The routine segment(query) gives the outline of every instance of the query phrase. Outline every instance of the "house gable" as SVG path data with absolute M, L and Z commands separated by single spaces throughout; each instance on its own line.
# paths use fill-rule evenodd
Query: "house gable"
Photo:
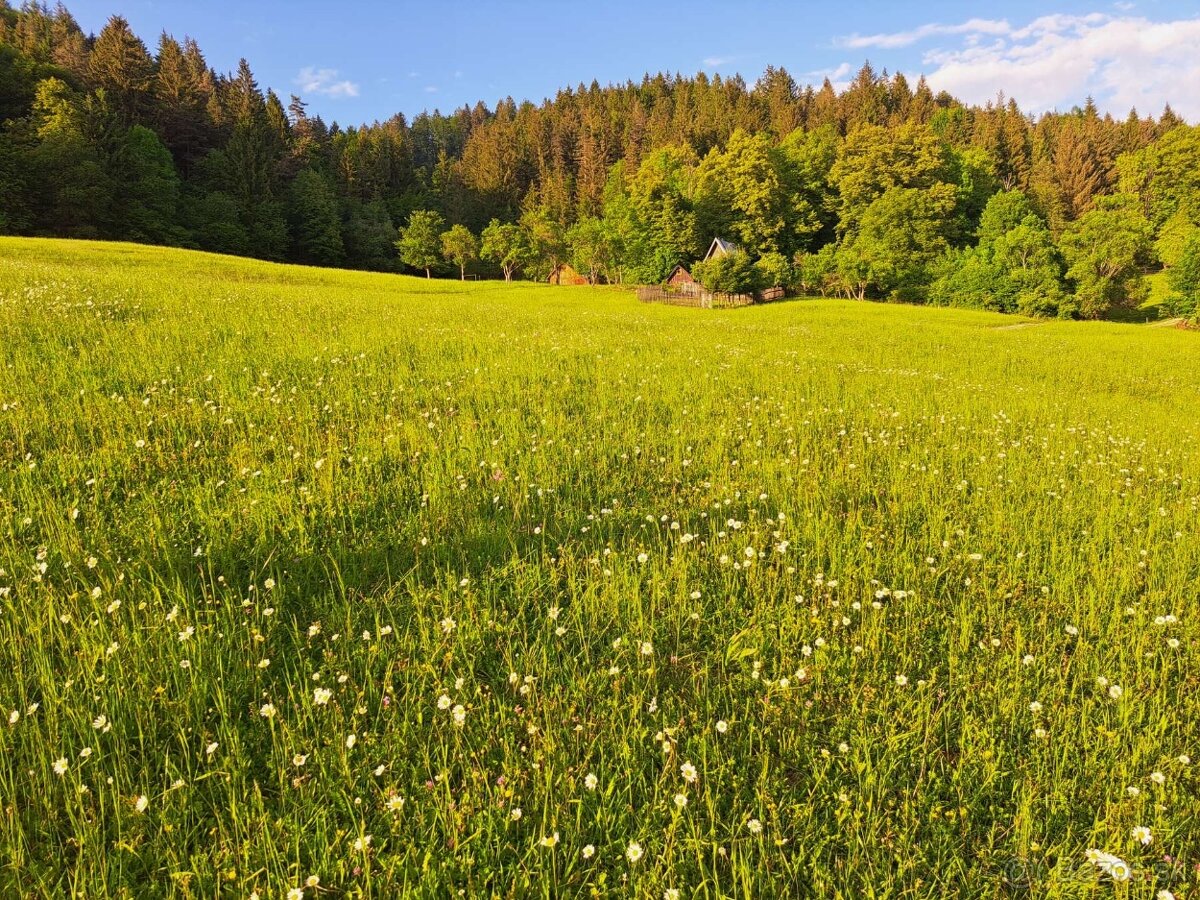
M 719 237 L 714 238 L 705 256 L 703 261 L 707 262 L 713 259 L 728 255 L 738 250 L 737 245 L 731 243 Z

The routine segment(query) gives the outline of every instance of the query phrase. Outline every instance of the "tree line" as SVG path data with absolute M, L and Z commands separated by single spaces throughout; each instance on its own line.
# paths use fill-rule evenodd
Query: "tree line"
M 648 75 L 639 82 L 565 89 L 540 104 L 511 100 L 345 128 L 309 114 L 302 99 L 262 91 L 245 59 L 232 74 L 214 72 L 195 41 L 162 34 L 153 54 L 122 17 L 112 17 L 97 36 L 85 35 L 66 7 L 0 2 L 0 233 L 124 239 L 305 263 L 382 270 L 541 278 L 568 262 L 593 282 L 654 283 L 699 258 L 715 235 L 731 240 L 741 251 L 696 273 L 719 290 L 781 284 L 808 293 L 977 307 L 1039 315 L 1097 317 L 1146 297 L 1145 272 L 1167 268 L 1173 312 L 1191 314 L 1200 288 L 1200 133 L 1166 108 L 1156 117 L 1101 115 L 1094 104 L 1033 118 L 1004 96 L 980 107 L 865 65 L 847 88 L 801 86 L 782 68 L 770 67 L 749 86 L 741 77 Z

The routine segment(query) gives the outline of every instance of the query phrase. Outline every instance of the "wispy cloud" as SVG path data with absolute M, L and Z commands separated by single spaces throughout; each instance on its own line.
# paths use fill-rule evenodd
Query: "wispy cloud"
M 835 67 L 813 70 L 805 73 L 801 76 L 801 80 L 810 84 L 822 84 L 825 79 L 829 79 L 835 89 L 842 90 L 848 86 L 850 77 L 854 71 L 854 67 L 848 62 L 844 62 Z
M 975 18 L 960 24 L 946 24 L 934 23 L 926 24 L 910 30 L 870 35 L 853 34 L 836 39 L 837 45 L 852 49 L 875 48 L 892 49 L 906 47 L 918 42 L 935 36 L 958 35 L 1006 35 L 1012 32 L 1008 21 Z
M 706 68 L 718 68 L 730 64 L 736 59 L 730 56 L 714 56 L 705 57 L 702 65 Z
M 1120 116 L 1135 107 L 1143 114 L 1159 112 L 1167 102 L 1189 121 L 1200 121 L 1200 17 L 1155 21 L 1144 17 L 1094 12 L 1082 15 L 1055 14 L 1042 16 L 1020 26 L 1000 20 L 974 19 L 958 24 L 928 24 L 907 31 L 867 36 L 854 35 L 838 40 L 841 46 L 852 48 L 902 48 L 923 40 L 931 44 L 922 55 L 921 66 L 932 88 L 944 89 L 969 102 L 983 103 L 1003 91 L 1033 113 L 1069 107 L 1091 95 L 1101 108 Z
M 303 93 L 321 95 L 333 98 L 357 97 L 359 93 L 359 85 L 349 80 L 339 79 L 339 73 L 337 69 L 326 68 L 304 67 L 293 81 Z

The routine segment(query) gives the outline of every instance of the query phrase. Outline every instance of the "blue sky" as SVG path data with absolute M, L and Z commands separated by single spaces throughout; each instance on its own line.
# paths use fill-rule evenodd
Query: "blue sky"
M 751 83 L 768 64 L 785 66 L 799 81 L 847 80 L 866 58 L 878 69 L 928 75 L 933 85 L 978 103 L 1003 90 L 1034 111 L 1072 106 L 1090 94 L 1115 114 L 1124 115 L 1132 105 L 1156 114 L 1167 100 L 1192 122 L 1200 119 L 1200 0 L 1141 0 L 1135 3 L 925 2 L 919 6 L 893 2 L 828 3 L 737 0 L 656 3 L 645 0 L 607 0 L 601 3 L 499 0 L 423 2 L 373 0 L 333 3 L 323 0 L 67 0 L 67 5 L 86 31 L 98 31 L 110 14 L 124 15 L 152 49 L 161 30 L 196 37 L 214 68 L 228 72 L 245 55 L 261 83 L 284 96 L 298 92 L 325 120 L 351 124 L 436 108 L 446 111 L 483 98 L 490 106 L 504 96 L 538 101 L 566 85 L 639 79 L 645 71 L 741 73 Z

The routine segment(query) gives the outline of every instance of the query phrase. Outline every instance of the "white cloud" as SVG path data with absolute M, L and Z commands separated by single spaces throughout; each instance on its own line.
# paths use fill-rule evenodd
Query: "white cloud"
M 946 90 L 967 102 L 984 103 L 1002 91 L 1033 113 L 1068 108 L 1092 96 L 1100 108 L 1121 117 L 1134 107 L 1143 115 L 1159 113 L 1167 102 L 1189 121 L 1200 121 L 1200 17 L 1155 21 L 1139 16 L 1092 13 L 1084 15 L 1047 14 L 1019 27 L 992 20 L 973 20 L 957 25 L 927 25 L 905 32 L 842 39 L 846 47 L 900 48 L 920 40 L 952 36 L 958 39 L 931 47 L 922 55 L 922 68 L 933 90 Z
M 708 56 L 703 61 L 704 68 L 717 68 L 728 64 L 734 61 L 734 57 L 712 56 Z
M 799 79 L 804 83 L 820 85 L 828 78 L 835 90 L 841 91 L 846 89 L 850 83 L 850 78 L 855 71 L 853 66 L 846 61 L 835 67 L 813 70 L 803 74 Z
M 339 80 L 339 70 L 326 68 L 304 67 L 293 81 L 303 93 L 323 95 L 332 98 L 358 97 L 359 93 L 359 85 L 349 80 Z
M 911 30 L 891 33 L 883 33 L 872 35 L 851 35 L 837 39 L 838 45 L 853 49 L 870 48 L 874 47 L 889 49 L 905 47 L 930 37 L 945 35 L 980 34 L 1002 35 L 1010 33 L 1011 29 L 1005 20 L 992 20 L 976 18 L 957 25 L 949 25 L 934 23 L 923 25 Z

